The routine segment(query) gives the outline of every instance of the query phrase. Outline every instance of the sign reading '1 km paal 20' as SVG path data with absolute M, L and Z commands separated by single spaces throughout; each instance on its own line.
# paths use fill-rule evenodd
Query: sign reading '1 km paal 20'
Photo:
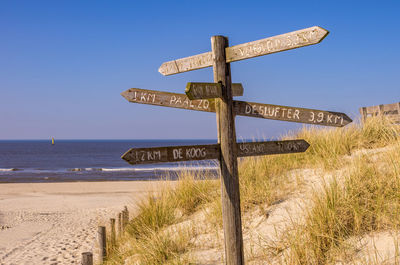
M 250 102 L 240 101 L 233 100 L 235 115 L 286 121 L 320 125 L 342 127 L 353 121 L 345 114 L 338 112 L 285 106 Z M 120 94 L 130 102 L 185 109 L 209 112 L 216 112 L 215 99 L 205 99 L 191 100 L 184 94 L 164 92 L 152 90 L 147 90 L 135 88 L 132 88 Z
M 227 63 L 260 56 L 302 47 L 319 43 L 328 35 L 329 31 L 317 26 L 308 28 L 284 34 L 234 46 L 228 47 L 225 49 L 226 53 L 226 61 Z M 179 73 L 203 68 L 212 66 L 213 61 L 212 56 L 212 52 L 207 52 L 205 53 L 167 62 L 163 63 L 159 69 L 159 72 L 164 75 L 170 75 Z
M 346 114 L 337 112 L 241 101 L 233 100 L 233 96 L 243 96 L 243 88 L 241 84 L 232 84 L 231 72 L 229 63 L 241 60 L 288 50 L 303 47 L 321 42 L 329 32 L 321 27 L 314 26 L 304 29 L 260 40 L 229 47 L 227 38 L 222 36 L 212 36 L 211 41 L 211 52 L 196 55 L 163 63 L 158 71 L 164 75 L 170 75 L 202 68 L 213 66 L 214 78 L 214 83 L 197 83 L 189 82 L 186 87 L 186 94 L 182 94 L 132 88 L 121 94 L 130 102 L 217 113 L 218 144 L 208 145 L 178 146 L 143 148 L 132 148 L 121 157 L 132 165 L 141 164 L 188 161 L 193 160 L 219 159 L 221 176 L 221 189 L 223 224 L 225 243 L 225 259 L 227 265 L 244 265 L 243 244 L 241 225 L 240 198 L 238 174 L 237 157 L 305 152 L 310 145 L 303 140 L 272 141 L 262 142 L 237 143 L 236 139 L 234 119 L 235 115 L 319 125 L 343 127 L 352 121 Z

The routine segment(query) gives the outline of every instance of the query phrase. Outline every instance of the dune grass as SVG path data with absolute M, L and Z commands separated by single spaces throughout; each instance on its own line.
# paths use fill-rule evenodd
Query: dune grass
M 123 264 L 125 259 L 131 259 L 133 264 L 140 262 L 137 264 L 187 264 L 185 258 L 181 260 L 188 247 L 191 231 L 182 230 L 176 232 L 173 236 L 168 232 L 162 232 L 163 228 L 183 220 L 184 216 L 187 216 L 195 212 L 201 206 L 215 199 L 217 195 L 217 188 L 218 184 L 216 180 L 210 179 L 197 180 L 201 174 L 208 174 L 207 171 L 194 173 L 188 171 L 182 173 L 174 188 L 167 183 L 160 193 L 148 195 L 138 206 L 138 213 L 136 217 L 130 221 L 123 237 L 119 239 L 118 246 L 111 254 L 108 259 L 104 264 Z
M 305 224 L 298 224 L 285 239 L 286 248 L 291 250 L 285 252 L 284 264 L 325 264 L 333 261 L 338 257 L 338 253 L 342 255 L 349 237 L 382 229 L 398 228 L 400 222 L 395 219 L 399 216 L 400 203 L 399 178 L 400 150 L 388 152 L 384 162 L 378 163 L 368 156 L 361 157 L 356 161 L 347 158 L 356 150 L 384 147 L 399 141 L 399 130 L 384 118 L 371 119 L 362 126 L 356 124 L 340 128 L 325 128 L 305 127 L 297 132 L 287 135 L 282 139 L 304 139 L 311 144 L 306 153 L 245 158 L 239 161 L 239 174 L 242 212 L 259 206 L 266 207 L 288 196 L 298 185 L 298 181 L 288 174 L 296 169 L 317 168 L 330 171 L 346 166 L 351 168 L 343 183 L 335 180 L 326 184 L 322 193 L 313 195 L 313 205 L 307 214 Z M 187 264 L 191 259 L 186 255 L 192 246 L 190 239 L 194 236 L 192 231 L 180 231 L 172 236 L 166 227 L 181 222 L 200 209 L 207 208 L 208 222 L 217 224 L 221 228 L 222 220 L 219 180 L 207 179 L 207 172 L 186 172 L 179 176 L 179 180 L 174 188 L 168 187 L 159 193 L 148 196 L 140 205 L 136 216 L 130 223 L 124 236 L 119 239 L 118 246 L 105 264 L 120 264 L 126 261 L 133 260 L 125 264 Z
M 379 162 L 373 161 L 366 154 L 356 159 L 341 182 L 336 178 L 324 185 L 323 193 L 313 195 L 313 205 L 307 214 L 305 224 L 295 224 L 293 232 L 287 236 L 287 248 L 290 249 L 287 259 L 287 264 L 333 264 L 339 260 L 351 259 L 353 249 L 349 239 L 366 234 L 373 231 L 399 230 L 400 226 L 399 216 L 400 212 L 400 177 L 399 173 L 400 157 L 400 145 L 396 144 L 395 149 L 384 154 L 378 158 Z
M 379 154 L 367 153 L 352 159 L 343 177 L 334 177 L 332 181 L 324 184 L 322 193 L 316 193 L 312 195 L 313 204 L 307 213 L 304 224 L 293 224 L 293 230 L 285 237 L 287 251 L 284 258 L 284 264 L 335 264 L 339 261 L 351 263 L 352 257 L 357 252 L 351 239 L 359 238 L 373 231 L 383 231 L 390 230 L 399 231 L 400 225 L 399 215 L 400 211 L 400 145 L 397 128 L 383 120 L 373 120 L 357 133 L 358 147 L 370 148 L 387 146 L 391 148 Z

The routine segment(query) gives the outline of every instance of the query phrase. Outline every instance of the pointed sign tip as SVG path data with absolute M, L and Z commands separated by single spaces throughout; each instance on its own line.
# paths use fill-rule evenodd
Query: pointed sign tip
M 191 86 L 192 82 L 188 82 L 185 89 L 185 92 L 188 96 L 188 94 L 190 91 Z
M 163 67 L 164 64 L 163 64 L 159 67 L 158 71 L 159 73 L 165 76 L 165 73 Z
M 130 95 L 132 88 L 128 89 L 127 90 L 122 92 L 122 93 L 119 94 L 127 100 L 130 101 L 131 96 Z
M 308 148 L 310 147 L 310 145 L 306 140 L 302 140 L 304 143 L 305 147 L 305 151 L 309 149 Z
M 129 91 L 129 88 L 128 90 L 121 92 L 120 95 L 125 98 L 126 98 L 126 96 Z
M 323 28 L 319 26 L 315 26 L 318 30 L 322 32 L 320 40 L 317 42 L 320 43 L 325 37 L 326 39 L 326 37 L 330 32 L 324 28 Z
M 343 116 L 344 120 L 345 120 L 349 123 L 346 124 L 351 123 L 354 121 L 349 117 L 347 115 L 347 114 L 344 114 L 344 118 Z

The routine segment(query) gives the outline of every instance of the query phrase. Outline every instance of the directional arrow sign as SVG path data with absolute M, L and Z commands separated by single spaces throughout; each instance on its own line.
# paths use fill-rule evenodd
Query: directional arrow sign
M 219 158 L 220 148 L 218 144 L 211 145 L 205 145 L 183 146 L 160 147 L 146 148 L 133 148 L 128 151 L 120 157 L 125 160 L 132 165 L 141 164 L 161 163 L 166 162 L 175 162 L 195 160 L 200 160 L 215 159 Z
M 301 140 L 272 141 L 239 143 L 237 143 L 238 157 L 255 156 L 265 155 L 280 154 L 292 153 L 305 152 L 310 145 L 306 141 L 301 139 Z
M 209 99 L 191 100 L 184 94 L 180 94 L 167 92 L 163 92 L 151 90 L 147 90 L 136 88 L 132 88 L 120 94 L 130 102 L 136 103 L 156 105 L 161 106 L 179 108 L 201 111 L 211 112 L 215 112 L 215 104 L 214 99 Z
M 311 124 L 328 126 L 341 127 L 346 125 L 352 121 L 346 114 L 337 112 L 318 110 L 285 106 L 266 104 L 250 102 L 238 101 L 234 101 L 234 111 L 236 115 L 253 117 L 285 121 L 305 123 Z
M 187 83 L 187 84 L 185 92 L 189 99 L 193 100 L 196 99 L 219 98 L 222 96 L 222 84 L 220 83 L 207 83 L 191 82 Z M 233 96 L 242 96 L 243 94 L 243 88 L 242 84 L 238 83 L 233 83 L 231 87 Z
M 329 31 L 317 26 L 308 28 L 276 36 L 225 48 L 227 63 L 241 60 L 274 53 L 316 44 L 320 42 L 328 35 Z M 163 63 L 159 68 L 159 72 L 164 75 L 170 75 L 179 73 L 203 68 L 212 66 L 212 53 L 210 52 L 200 54 L 196 55 Z
M 226 49 L 226 62 L 232 62 L 255 57 L 302 47 L 311 45 L 316 44 L 322 41 L 329 33 L 328 31 L 318 26 L 312 27 L 296 31 L 280 35 L 264 39 L 242 44 L 230 47 Z
M 340 127 L 344 126 L 352 122 L 352 121 L 346 114 L 338 112 L 293 107 L 250 102 L 238 101 L 233 101 L 235 115 L 277 120 L 304 123 L 318 125 Z M 191 100 L 184 94 L 164 92 L 134 88 L 132 88 L 120 94 L 130 102 L 136 103 L 156 105 L 161 106 L 179 108 L 201 111 L 212 112 L 216 112 L 214 99 L 207 99 Z
M 169 162 L 176 162 L 196 160 L 218 159 L 220 156 L 220 148 L 219 144 L 213 144 L 211 145 L 176 146 L 166 147 L 140 148 L 132 148 L 122 155 L 122 159 L 133 165 L 140 164 L 145 164 Z M 267 155 L 305 152 L 310 145 L 304 140 L 288 140 L 286 141 L 273 141 L 259 142 L 237 143 L 238 157 Z

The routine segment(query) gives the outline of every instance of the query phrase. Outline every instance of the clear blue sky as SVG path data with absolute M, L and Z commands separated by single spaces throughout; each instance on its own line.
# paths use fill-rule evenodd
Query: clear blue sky
M 400 101 L 399 69 L 400 17 L 400 1 L 394 1 L 17 1 L 0 2 L 0 139 L 47 139 L 53 136 L 57 139 L 143 139 L 166 138 L 180 139 L 216 138 L 215 114 L 129 103 L 120 96 L 121 92 L 131 87 L 183 93 L 187 82 L 213 82 L 212 68 L 168 76 L 159 75 L 158 68 L 163 62 L 209 51 L 211 35 L 226 35 L 231 46 L 313 26 L 321 26 L 331 32 L 320 44 L 232 63 L 232 80 L 243 84 L 245 91 L 241 100 L 344 112 L 354 119 L 358 118 L 359 107 Z M 236 122 L 237 138 L 274 137 L 303 126 L 301 124 L 244 117 L 237 117 Z

